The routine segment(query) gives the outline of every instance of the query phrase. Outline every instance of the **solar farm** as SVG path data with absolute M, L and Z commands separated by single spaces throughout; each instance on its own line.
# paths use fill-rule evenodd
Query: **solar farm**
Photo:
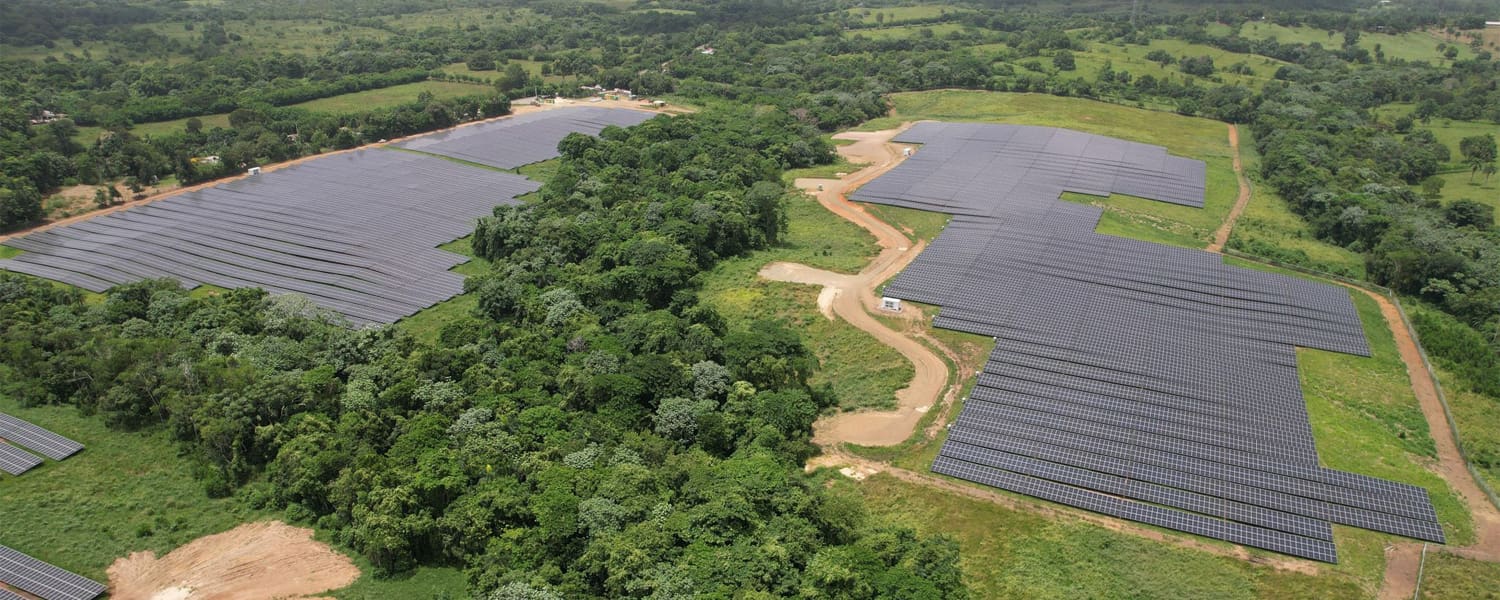
M 83 449 L 83 445 L 12 416 L 0 413 L 0 470 L 13 475 L 19 475 L 41 464 L 42 459 L 15 446 L 18 445 L 54 460 L 63 460 L 75 454 Z
M 399 144 L 412 151 L 369 149 L 317 158 L 300 164 L 9 240 L 4 244 L 25 251 L 15 258 L 0 260 L 0 268 L 60 281 L 98 293 L 116 285 L 156 278 L 176 278 L 186 289 L 205 284 L 226 288 L 259 287 L 273 293 L 298 293 L 357 324 L 390 323 L 463 292 L 463 277 L 448 270 L 468 259 L 435 247 L 471 233 L 475 219 L 538 188 L 537 183 L 515 174 L 464 164 L 450 158 L 506 169 L 557 156 L 557 143 L 570 132 L 596 134 L 608 125 L 635 125 L 654 115 L 639 111 L 588 107 L 541 112 L 426 136 Z
M 1058 200 L 1061 193 L 1122 194 L 1201 208 L 1206 180 L 1203 162 L 1171 156 L 1160 147 L 1048 127 L 922 122 L 896 137 L 896 141 L 923 145 L 910 159 L 854 193 L 850 199 L 955 215 L 943 233 L 883 293 L 887 296 L 942 306 L 935 326 L 994 337 L 996 345 L 932 467 L 935 472 L 1113 516 L 1320 561 L 1337 562 L 1332 522 L 1442 543 L 1444 535 L 1425 489 L 1321 467 L 1297 374 L 1296 347 L 1369 356 L 1360 320 L 1346 291 L 1336 287 L 1228 266 L 1217 255 L 1093 233 L 1102 209 Z

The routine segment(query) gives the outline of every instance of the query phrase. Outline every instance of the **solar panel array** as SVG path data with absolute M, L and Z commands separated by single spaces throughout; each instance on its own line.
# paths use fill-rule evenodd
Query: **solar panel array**
M 360 324 L 393 322 L 462 292 L 463 276 L 448 270 L 467 259 L 435 247 L 473 232 L 474 220 L 538 187 L 537 183 L 518 175 L 485 169 L 419 153 L 374 149 L 321 157 L 282 169 L 9 240 L 4 244 L 26 251 L 15 258 L 0 260 L 0 268 L 56 280 L 96 292 L 149 278 L 175 277 L 188 289 L 206 283 L 224 288 L 259 287 L 274 293 L 297 293 Z M 530 162 L 556 156 L 556 144 L 569 130 L 595 134 L 608 124 L 638 122 L 652 115 L 630 110 L 592 108 L 550 111 L 455 130 L 402 144 L 442 154 L 455 145 L 485 154 L 475 161 L 512 167 L 511 159 Z
M 0 600 L 25 600 L 24 598 L 4 588 L 0 588 Z
M 634 110 L 597 107 L 578 107 L 533 113 L 428 135 L 399 143 L 399 147 L 442 155 L 499 168 L 509 169 L 555 157 L 558 143 L 569 133 L 578 132 L 594 135 L 608 126 L 631 126 L 652 118 L 654 113 Z
M 0 582 L 47 600 L 91 600 L 104 593 L 106 587 L 99 583 L 41 561 L 8 547 L 0 546 Z
M 84 449 L 82 444 L 7 414 L 0 413 L 0 438 L 4 439 L 28 448 L 54 460 L 62 460 Z
M 1064 190 L 1099 195 L 1121 193 L 1190 206 L 1201 206 L 1205 180 L 1203 163 L 1167 155 L 1163 148 L 1060 129 L 1024 126 L 923 122 L 899 136 L 898 141 L 925 144 L 909 160 L 852 194 L 852 199 L 955 214 L 947 229 L 883 292 L 888 296 L 943 306 L 934 325 L 994 337 L 997 344 L 934 464 L 934 471 L 1102 513 L 1316 560 L 1336 562 L 1330 522 L 1439 542 L 1445 539 L 1425 489 L 1320 467 L 1296 368 L 1296 346 L 1369 356 L 1360 321 L 1346 290 L 1303 280 L 1227 266 L 1214 254 L 1095 234 L 1100 208 L 1058 200 Z

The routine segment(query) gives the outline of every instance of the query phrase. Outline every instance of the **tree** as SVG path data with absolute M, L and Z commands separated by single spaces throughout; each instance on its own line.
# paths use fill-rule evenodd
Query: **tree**
M 1422 180 L 1421 185 L 1424 195 L 1428 198 L 1435 199 L 1441 197 L 1442 190 L 1446 182 L 1441 177 L 1435 176 L 1431 176 Z
M 39 220 L 42 216 L 41 194 L 31 186 L 13 178 L 14 186 L 0 186 L 0 230 L 8 230 L 17 228 Z
M 1207 55 L 1195 57 L 1185 57 L 1179 61 L 1179 69 L 1183 72 L 1190 75 L 1206 77 L 1213 74 L 1215 70 L 1213 59 Z
M 1073 54 L 1066 50 L 1059 50 L 1053 57 L 1053 65 L 1061 71 L 1074 71 L 1076 68 L 1075 58 Z
M 201 132 L 203 125 L 202 120 L 196 117 L 192 117 L 187 120 L 185 124 L 186 131 L 196 134 Z
M 1444 218 L 1456 227 L 1472 226 L 1482 230 L 1492 228 L 1494 221 L 1494 209 L 1490 206 L 1476 201 L 1461 199 L 1453 202 L 1444 207 L 1443 212 Z
M 1171 54 L 1161 49 L 1156 49 L 1149 52 L 1145 56 L 1146 59 L 1157 63 L 1163 66 L 1167 66 L 1176 62 L 1176 58 Z
M 503 93 L 507 93 L 518 90 L 526 86 L 528 81 L 528 75 L 523 67 L 515 62 L 507 65 L 503 73 L 496 81 L 496 88 Z
M 1494 163 L 1497 156 L 1497 144 L 1492 133 L 1461 138 L 1459 145 L 1460 152 L 1471 169 L 1470 182 L 1472 182 L 1474 175 L 1486 165 Z

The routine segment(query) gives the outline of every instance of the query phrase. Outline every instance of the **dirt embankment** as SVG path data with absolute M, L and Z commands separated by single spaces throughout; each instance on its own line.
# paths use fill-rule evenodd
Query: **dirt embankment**
M 254 600 L 270 598 L 305 598 L 349 585 L 359 577 L 360 572 L 350 559 L 322 543 L 312 539 L 313 531 L 275 521 L 245 524 L 227 532 L 203 537 L 160 557 L 150 552 L 138 552 L 117 560 L 109 569 L 109 592 L 113 600 Z

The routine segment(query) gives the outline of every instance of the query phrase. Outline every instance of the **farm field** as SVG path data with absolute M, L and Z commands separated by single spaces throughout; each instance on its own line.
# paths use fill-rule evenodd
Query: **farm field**
M 382 17 L 381 20 L 390 28 L 415 32 L 433 28 L 459 30 L 471 24 L 486 26 L 499 23 L 529 25 L 541 24 L 549 19 L 545 16 L 525 8 L 511 8 L 503 9 L 480 7 L 452 7 L 420 12 Z
M 1426 130 L 1432 132 L 1435 138 L 1450 150 L 1450 159 L 1444 168 L 1451 170 L 1463 170 L 1466 176 L 1468 169 L 1460 152 L 1460 143 L 1463 138 L 1487 134 L 1500 138 L 1500 124 L 1483 121 L 1472 121 L 1435 118 L 1425 122 L 1418 120 L 1413 124 L 1413 130 Z M 1400 117 L 1411 114 L 1416 106 L 1410 103 L 1391 103 L 1376 108 L 1371 111 L 1374 118 L 1383 123 L 1390 124 Z
M 1381 33 L 1362 32 L 1359 39 L 1359 46 L 1369 51 L 1373 59 L 1377 44 L 1387 58 L 1414 61 L 1447 62 L 1436 46 L 1446 43 L 1440 37 L 1424 31 L 1415 31 L 1397 35 Z M 1342 32 L 1330 32 L 1306 26 L 1288 27 L 1268 22 L 1246 22 L 1240 30 L 1240 35 L 1248 39 L 1265 39 L 1274 38 L 1283 43 L 1320 44 L 1326 48 L 1336 49 L 1343 44 Z M 1473 58 L 1474 52 L 1464 44 L 1447 44 L 1458 47 L 1458 59 Z
M 878 7 L 866 8 L 851 8 L 841 12 L 858 18 L 862 24 L 871 25 L 880 23 L 889 24 L 899 24 L 912 21 L 919 21 L 932 19 L 947 15 L 952 15 L 973 12 L 971 9 L 941 5 L 919 5 L 913 6 Z
M 341 113 L 396 105 L 415 101 L 422 92 L 432 93 L 436 98 L 447 98 L 492 92 L 493 88 L 484 85 L 456 82 L 428 80 L 384 88 L 369 90 L 314 100 L 297 104 L 291 106 L 317 112 Z
M 1146 55 L 1155 50 L 1162 50 L 1176 58 L 1206 56 L 1212 58 L 1216 71 L 1213 76 L 1228 84 L 1236 84 L 1257 89 L 1272 79 L 1275 71 L 1286 63 L 1265 57 L 1226 51 L 1215 47 L 1178 40 L 1155 39 L 1147 46 L 1091 44 L 1086 52 L 1074 52 L 1078 67 L 1077 74 L 1086 80 L 1093 81 L 1107 60 L 1115 71 L 1128 71 L 1135 77 L 1150 75 L 1158 79 L 1176 80 L 1201 79 L 1184 73 L 1175 65 L 1164 66 L 1146 59 Z M 1228 72 L 1229 67 L 1243 62 L 1254 74 L 1245 75 Z
M 498 70 L 483 70 L 477 71 L 469 68 L 466 63 L 460 62 L 446 65 L 439 70 L 447 73 L 477 77 L 492 80 L 499 77 L 506 65 L 513 64 L 520 64 L 529 75 L 542 78 L 545 82 L 554 83 L 566 80 L 568 76 L 552 75 L 541 75 L 543 62 L 525 59 L 509 59 Z
M 966 30 L 966 26 L 955 23 L 941 23 L 929 25 L 917 25 L 854 30 L 846 32 L 846 36 L 861 36 L 877 40 L 913 38 L 927 35 L 924 31 L 930 32 L 933 37 L 942 37 L 950 33 Z

